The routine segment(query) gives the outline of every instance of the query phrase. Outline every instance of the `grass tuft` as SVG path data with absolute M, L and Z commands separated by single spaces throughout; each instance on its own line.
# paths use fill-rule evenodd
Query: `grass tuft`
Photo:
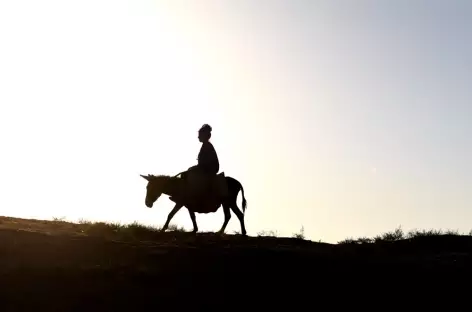
M 405 234 L 401 228 L 399 227 L 393 231 L 384 233 L 373 238 L 362 237 L 357 239 L 349 238 L 338 242 L 338 244 L 369 244 L 383 242 L 391 242 L 406 239 L 411 239 L 419 237 L 432 236 L 442 236 L 447 235 L 449 236 L 472 235 L 472 231 L 466 234 L 460 234 L 458 230 L 437 230 L 433 229 L 427 230 L 420 230 L 414 229 Z

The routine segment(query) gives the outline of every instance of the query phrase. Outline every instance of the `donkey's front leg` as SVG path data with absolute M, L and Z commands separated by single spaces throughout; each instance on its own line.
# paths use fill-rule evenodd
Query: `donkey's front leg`
M 174 215 L 184 206 L 180 204 L 176 204 L 175 206 L 169 214 L 167 218 L 167 220 L 165 224 L 161 230 L 162 231 L 166 231 L 168 227 L 171 220 L 174 216 Z
M 193 233 L 197 233 L 198 231 L 198 226 L 197 226 L 195 213 L 189 209 L 188 210 L 188 211 L 190 215 L 192 221 L 193 227 Z

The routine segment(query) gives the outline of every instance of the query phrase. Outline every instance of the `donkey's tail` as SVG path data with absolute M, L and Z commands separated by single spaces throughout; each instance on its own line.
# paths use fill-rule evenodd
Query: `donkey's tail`
M 239 183 L 240 185 L 241 190 L 242 194 L 242 203 L 243 213 L 244 213 L 247 207 L 247 203 L 246 199 L 244 195 L 244 189 L 241 183 Z

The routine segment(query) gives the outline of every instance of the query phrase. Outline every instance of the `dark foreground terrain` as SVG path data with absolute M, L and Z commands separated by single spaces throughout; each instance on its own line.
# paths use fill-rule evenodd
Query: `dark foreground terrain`
M 415 302 L 423 307 L 447 301 L 449 309 L 460 299 L 468 298 L 472 264 L 472 236 L 433 235 L 363 244 L 350 243 L 338 244 L 317 243 L 294 238 L 252 237 L 245 238 L 237 235 L 192 234 L 179 231 L 159 233 L 138 225 L 124 226 L 101 224 L 74 224 L 63 222 L 0 218 L 0 311 L 136 311 L 143 310 L 204 311 L 298 309 L 302 307 L 309 310 L 366 309 L 384 310 L 397 304 L 405 309 Z

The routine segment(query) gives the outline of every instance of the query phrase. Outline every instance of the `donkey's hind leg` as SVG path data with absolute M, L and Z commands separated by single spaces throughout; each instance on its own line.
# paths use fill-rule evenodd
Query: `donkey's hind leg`
M 236 203 L 236 201 L 233 201 L 230 206 L 231 210 L 235 213 L 239 220 L 241 225 L 241 234 L 244 236 L 248 235 L 247 234 L 244 221 L 244 216 L 243 212 L 239 209 Z
M 223 234 L 230 219 L 231 218 L 230 207 L 228 204 L 229 203 L 223 203 L 222 205 L 224 213 L 224 222 L 221 228 L 218 232 L 218 234 Z

